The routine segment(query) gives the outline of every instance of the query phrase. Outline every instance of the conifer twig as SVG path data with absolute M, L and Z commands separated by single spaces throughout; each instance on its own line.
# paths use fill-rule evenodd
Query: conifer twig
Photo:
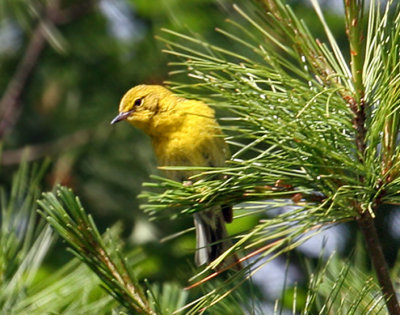
M 128 272 L 124 261 L 120 258 L 118 254 L 112 257 L 111 253 L 116 252 L 116 248 L 110 249 L 107 248 L 94 223 L 92 218 L 86 214 L 78 198 L 74 196 L 71 190 L 64 187 L 58 187 L 56 196 L 52 193 L 45 193 L 42 200 L 38 201 L 43 211 L 40 212 L 54 229 L 70 244 L 73 253 L 93 270 L 102 281 L 106 290 L 111 295 L 129 310 L 138 313 L 155 314 L 141 288 Z M 117 242 L 112 242 L 115 248 Z
M 364 52 L 363 19 L 362 19 L 364 10 L 363 5 L 363 1 L 357 0 L 345 0 L 346 31 L 350 44 L 351 66 L 355 96 L 350 99 L 349 103 L 354 115 L 353 124 L 356 131 L 356 136 L 355 136 L 360 162 L 364 162 L 364 158 L 366 147 L 366 128 L 365 124 L 366 118 L 366 103 L 364 98 L 365 90 L 363 83 Z M 386 305 L 388 310 L 391 315 L 400 315 L 400 308 L 381 245 L 376 229 L 373 215 L 370 211 L 362 209 L 360 204 L 356 202 L 355 207 L 360 216 L 357 219 L 358 224 L 364 236 L 370 257 L 383 293 L 387 300 Z M 360 176 L 360 182 L 364 182 L 365 178 Z M 377 210 L 378 204 L 376 204 L 373 210 Z
M 179 183 L 158 178 L 158 183 L 149 183 L 146 187 L 156 187 L 163 192 L 145 192 L 142 196 L 147 198 L 150 204 L 142 206 L 152 216 L 183 215 L 224 203 L 240 204 L 239 209 L 262 215 L 269 210 L 288 206 L 287 213 L 268 216 L 254 227 L 238 236 L 235 245 L 224 254 L 228 255 L 237 251 L 262 248 L 264 256 L 281 254 L 298 246 L 313 227 L 348 221 L 357 221 L 366 241 L 371 260 L 381 288 L 382 295 L 390 314 L 398 314 L 398 305 L 386 262 L 374 223 L 374 215 L 382 203 L 400 203 L 398 195 L 400 179 L 388 176 L 397 174 L 400 163 L 395 161 L 400 154 L 400 149 L 394 147 L 397 137 L 398 123 L 386 120 L 399 109 L 400 78 L 394 70 L 392 76 L 388 75 L 387 63 L 392 63 L 392 70 L 400 67 L 397 45 L 400 34 L 400 26 L 385 22 L 391 17 L 387 14 L 368 22 L 369 41 L 375 43 L 381 49 L 376 54 L 371 47 L 365 52 L 362 5 L 364 1 L 346 0 L 346 29 L 350 44 L 351 63 L 349 68 L 316 0 L 311 1 L 329 41 L 329 46 L 312 36 L 311 32 L 283 0 L 259 0 L 267 10 L 264 20 L 247 13 L 235 6 L 236 11 L 244 18 L 246 24 L 232 23 L 237 29 L 238 34 L 225 31 L 219 31 L 241 47 L 240 53 L 222 48 L 189 36 L 170 31 L 165 32 L 186 43 L 182 44 L 166 39 L 166 52 L 176 60 L 171 65 L 187 68 L 175 72 L 185 73 L 197 83 L 175 83 L 175 92 L 186 93 L 203 89 L 210 91 L 209 103 L 227 109 L 234 116 L 226 118 L 229 143 L 235 152 L 227 166 L 213 171 L 206 169 L 191 187 L 184 187 Z M 204 297 L 193 309 L 203 307 L 206 302 L 216 303 L 227 295 L 225 287 Z M 285 237 L 284 249 L 261 245 Z M 290 186 L 284 187 L 274 185 L 279 179 Z M 379 9 L 379 1 L 371 0 L 371 7 Z M 219 273 L 215 273 L 197 283 L 202 284 Z M 394 124 L 394 128 L 384 128 L 386 122 Z M 400 10 L 397 8 L 396 21 L 400 21 Z M 381 145 L 386 136 L 388 145 Z

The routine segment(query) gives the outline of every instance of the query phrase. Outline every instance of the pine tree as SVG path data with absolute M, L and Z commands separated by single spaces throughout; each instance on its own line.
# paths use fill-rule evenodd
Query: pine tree
M 218 30 L 243 48 L 236 48 L 237 52 L 210 44 L 201 39 L 165 30 L 175 38 L 166 40 L 167 52 L 177 58 L 172 64 L 195 80 L 191 85 L 175 83 L 176 92 L 208 91 L 210 96 L 207 102 L 227 109 L 232 115 L 225 119 L 229 143 L 236 149 L 227 168 L 203 170 L 209 174 L 222 173 L 226 180 L 200 181 L 189 187 L 165 181 L 161 185 L 167 190 L 160 194 L 145 193 L 151 203 L 145 207 L 153 215 L 172 209 L 182 215 L 228 201 L 236 205 L 247 215 L 268 211 L 277 207 L 292 206 L 292 210 L 264 220 L 244 233 L 236 236 L 237 244 L 209 268 L 216 267 L 222 259 L 233 252 L 246 251 L 245 259 L 258 254 L 256 261 L 263 260 L 262 264 L 299 246 L 311 235 L 333 225 L 351 221 L 356 222 L 364 237 L 370 258 L 390 314 L 399 314 L 400 310 L 390 274 L 375 227 L 375 218 L 383 215 L 383 205 L 398 205 L 398 188 L 399 151 L 397 147 L 398 130 L 399 52 L 397 43 L 399 34 L 399 7 L 389 1 L 383 11 L 377 1 L 371 1 L 368 9 L 364 9 L 364 1 L 344 1 L 345 21 L 350 58 L 348 62 L 331 32 L 317 1 L 311 2 L 328 39 L 326 44 L 314 37 L 308 28 L 283 1 L 261 1 L 257 12 L 265 12 L 264 16 L 251 15 L 239 8 L 234 7 L 247 24 L 231 21 L 237 32 Z M 224 293 L 205 296 L 206 304 L 212 304 L 223 298 Z M 179 40 L 187 42 L 179 45 Z
M 45 193 L 39 202 L 41 215 L 70 246 L 73 253 L 98 276 L 90 282 L 92 289 L 100 281 L 108 296 L 102 291 L 97 300 L 71 299 L 59 304 L 57 310 L 67 309 L 83 313 L 88 303 L 100 312 L 111 309 L 130 313 L 169 314 L 173 311 L 188 314 L 209 311 L 214 314 L 236 313 L 241 314 L 262 312 L 256 291 L 248 280 L 255 273 L 274 258 L 288 254 L 314 235 L 335 225 L 355 222 L 362 234 L 375 276 L 354 258 L 343 259 L 334 254 L 327 262 L 321 258 L 317 267 L 310 265 L 308 286 L 304 298 L 300 298 L 301 287 L 293 286 L 289 303 L 286 288 L 281 300 L 276 301 L 274 312 L 279 313 L 286 307 L 303 314 L 323 313 L 354 314 L 400 314 L 394 286 L 396 280 L 386 262 L 375 226 L 376 219 L 385 215 L 383 206 L 399 204 L 399 150 L 397 144 L 399 126 L 398 109 L 400 55 L 398 45 L 400 30 L 400 6 L 389 1 L 383 9 L 378 1 L 371 0 L 367 9 L 363 0 L 344 0 L 346 33 L 349 41 L 349 62 L 331 32 L 317 0 L 310 1 L 326 35 L 326 41 L 314 38 L 311 31 L 283 0 L 262 0 L 255 7 L 255 11 L 234 6 L 238 18 L 229 22 L 228 30 L 218 29 L 231 43 L 229 48 L 217 46 L 197 37 L 164 29 L 165 52 L 173 56 L 174 74 L 187 75 L 185 83 L 169 82 L 176 92 L 190 98 L 200 98 L 224 112 L 223 126 L 233 153 L 225 168 L 201 168 L 202 176 L 192 178 L 193 184 L 189 185 L 154 176 L 154 181 L 145 185 L 143 209 L 153 217 L 181 218 L 216 205 L 229 203 L 235 206 L 236 217 L 256 217 L 257 223 L 232 236 L 235 243 L 225 254 L 193 277 L 189 288 L 201 287 L 204 293 L 189 302 L 186 290 L 166 284 L 155 287 L 136 278 L 134 261 L 113 228 L 107 235 L 100 235 L 94 221 L 71 190 L 60 186 L 53 192 Z M 15 267 L 6 266 L 9 261 L 3 254 L 1 274 L 4 285 L 11 288 L 29 287 L 30 271 L 16 283 L 8 270 L 20 269 L 28 263 L 15 260 Z M 32 309 L 39 300 L 38 295 L 15 295 L 16 288 L 0 294 L 3 310 L 10 310 L 7 300 L 11 296 L 20 302 L 18 310 Z M 241 255 L 246 265 L 241 272 L 214 269 L 225 257 L 234 253 Z M 35 243 L 31 237 L 5 253 L 21 250 L 21 256 L 30 259 L 26 246 L 41 247 L 36 242 L 51 242 L 50 232 L 44 228 Z M 2 249 L 9 239 L 17 239 L 17 228 L 5 229 L 15 221 L 2 219 Z M 27 209 L 32 210 L 37 193 L 29 190 L 21 198 L 29 195 Z M 78 297 L 73 283 L 66 281 L 62 286 L 73 296 Z M 75 277 L 87 275 L 76 261 L 76 269 L 70 274 Z M 2 200 L 3 218 L 10 218 L 7 206 Z M 53 280 L 53 285 L 61 282 L 65 274 L 61 272 Z M 15 185 L 29 180 L 18 175 Z M 273 211 L 283 207 L 289 210 L 276 215 Z M 34 265 L 41 264 L 37 255 Z

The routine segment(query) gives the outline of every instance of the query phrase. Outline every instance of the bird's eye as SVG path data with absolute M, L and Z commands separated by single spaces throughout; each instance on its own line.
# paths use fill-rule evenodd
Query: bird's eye
M 144 99 L 140 98 L 138 99 L 136 99 L 134 103 L 134 106 L 140 106 L 142 104 L 142 100 Z

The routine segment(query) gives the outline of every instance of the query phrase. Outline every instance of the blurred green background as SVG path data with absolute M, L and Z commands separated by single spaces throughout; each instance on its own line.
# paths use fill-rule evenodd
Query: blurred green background
M 143 133 L 127 124 L 110 125 L 110 121 L 117 114 L 120 97 L 131 87 L 139 83 L 160 84 L 169 79 L 168 56 L 162 53 L 164 45 L 156 36 L 169 37 L 160 30 L 166 28 L 201 37 L 214 44 L 229 47 L 230 43 L 220 34 L 214 31 L 216 27 L 229 28 L 225 19 L 237 19 L 230 0 L 119 0 L 79 1 L 1 0 L 0 7 L 0 91 L 3 98 L 0 109 L 2 143 L 3 147 L 1 180 L 6 186 L 21 160 L 38 161 L 49 158 L 52 162 L 44 184 L 44 190 L 50 190 L 57 182 L 71 187 L 81 199 L 85 207 L 102 231 L 119 221 L 123 221 L 123 230 L 129 247 L 140 247 L 146 258 L 142 268 L 142 275 L 157 280 L 180 280 L 185 284 L 191 273 L 193 264 L 194 232 L 165 243 L 158 242 L 162 238 L 192 226 L 191 220 L 150 222 L 139 208 L 140 200 L 136 197 L 142 191 L 142 183 L 149 180 L 150 174 L 159 174 L 149 140 Z M 344 40 L 343 22 L 336 1 L 324 1 L 329 22 L 339 38 Z M 46 260 L 48 268 L 55 269 L 71 257 L 60 241 Z M 315 17 L 310 6 L 300 1 L 290 1 L 297 12 L 312 25 Z M 16 102 L 8 101 L 4 98 L 16 81 Z M 42 42 L 34 39 L 37 29 L 42 27 Z M 246 1 L 238 6 L 248 10 L 257 10 Z M 318 36 L 322 29 L 310 27 Z M 178 78 L 182 83 L 187 78 Z

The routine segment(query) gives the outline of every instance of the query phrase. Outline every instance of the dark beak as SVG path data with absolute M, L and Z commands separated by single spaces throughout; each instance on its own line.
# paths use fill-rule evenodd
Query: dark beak
M 122 112 L 117 115 L 111 122 L 111 124 L 114 124 L 123 120 L 126 120 L 130 115 L 133 111 L 130 111 L 126 112 Z

